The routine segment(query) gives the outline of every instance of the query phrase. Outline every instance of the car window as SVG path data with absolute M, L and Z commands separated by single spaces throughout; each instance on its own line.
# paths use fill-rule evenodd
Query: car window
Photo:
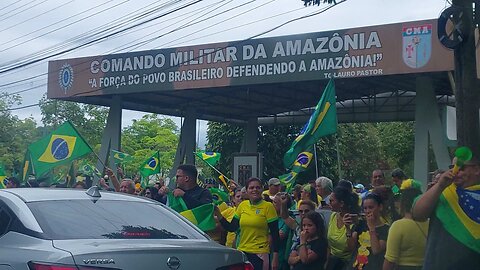
M 4 209 L 1 206 L 0 208 L 0 236 L 4 235 L 7 232 L 8 228 L 9 225 L 12 219 L 8 212 Z
M 139 239 L 205 239 L 205 237 L 172 213 L 157 204 L 137 202 L 121 201 L 109 201 L 99 200 L 95 202 L 88 200 L 73 200 L 69 201 L 44 201 L 27 203 L 28 205 L 48 239 L 60 240 L 67 239 L 126 239 L 130 238 Z

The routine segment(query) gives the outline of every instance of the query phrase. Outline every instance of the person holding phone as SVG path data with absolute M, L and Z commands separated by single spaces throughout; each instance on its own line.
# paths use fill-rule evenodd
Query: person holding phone
M 381 214 L 383 207 L 383 202 L 381 197 L 374 193 L 370 193 L 365 198 L 363 204 L 363 210 L 365 214 L 365 220 L 360 220 L 358 214 L 347 214 L 343 216 L 343 221 L 347 228 L 346 232 L 348 248 L 353 250 L 353 255 L 348 269 L 363 270 L 373 270 L 382 269 L 386 247 L 389 227 L 381 218 Z
M 333 212 L 330 217 L 327 236 L 330 249 L 329 258 L 326 270 L 343 270 L 351 258 L 353 249 L 349 248 L 347 241 L 347 227 L 343 220 L 344 216 L 349 214 L 352 218 L 356 218 L 359 211 L 358 201 L 359 199 L 357 194 L 347 188 L 338 185 L 333 191 L 330 197 L 330 205 Z

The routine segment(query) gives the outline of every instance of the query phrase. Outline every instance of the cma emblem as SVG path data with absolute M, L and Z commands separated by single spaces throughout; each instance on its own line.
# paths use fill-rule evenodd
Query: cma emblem
M 409 36 L 412 35 L 426 34 L 430 34 L 431 30 L 431 26 L 427 25 L 423 25 L 425 26 L 416 27 L 412 27 L 406 28 L 404 30 L 405 34 Z
M 83 260 L 84 264 L 95 265 L 100 264 L 104 265 L 105 264 L 115 264 L 115 261 L 112 259 L 86 259 L 88 260 Z

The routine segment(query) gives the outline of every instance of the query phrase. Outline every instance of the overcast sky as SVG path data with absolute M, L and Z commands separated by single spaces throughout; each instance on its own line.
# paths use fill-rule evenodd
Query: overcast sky
M 318 12 L 327 6 L 304 7 L 302 0 L 178 0 L 174 1 L 132 0 L 1 0 L 0 5 L 0 85 L 0 91 L 12 93 L 22 91 L 23 106 L 37 103 L 46 91 L 46 76 L 48 60 L 165 48 L 245 39 L 257 35 L 296 18 Z M 287 24 L 259 37 L 269 37 L 310 32 L 314 32 L 437 18 L 448 3 L 444 0 L 402 0 L 347 0 L 323 13 Z M 52 55 L 85 43 L 93 38 L 92 33 L 106 30 L 115 25 L 120 29 L 132 26 L 142 21 L 138 16 L 156 8 L 157 12 L 142 17 L 146 19 L 163 14 L 169 14 L 118 35 L 113 36 L 91 45 L 56 56 Z M 12 112 L 21 118 L 32 117 L 41 125 L 40 109 L 36 106 Z M 139 118 L 144 114 L 136 112 L 125 111 L 123 115 L 123 126 L 129 125 L 133 119 Z M 204 146 L 206 123 L 200 120 L 199 145 Z M 48 59 L 20 68 L 14 68 L 20 64 L 38 60 L 45 57 Z M 107 32 L 103 32 L 96 37 L 104 36 Z M 180 119 L 175 118 L 176 123 L 180 124 Z M 15 70 L 6 72 L 10 67 Z

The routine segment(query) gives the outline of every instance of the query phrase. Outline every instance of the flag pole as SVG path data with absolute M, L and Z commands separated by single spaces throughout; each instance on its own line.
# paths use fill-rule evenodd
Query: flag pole
M 317 151 L 317 143 L 315 143 L 314 146 L 314 155 L 315 165 L 316 179 L 320 178 L 319 177 L 318 168 Z
M 339 142 L 338 134 L 335 135 L 336 143 L 337 160 L 338 167 L 338 171 L 339 179 L 342 179 L 341 161 L 340 157 Z
M 227 177 L 221 172 L 213 166 L 204 160 L 200 158 L 200 160 L 202 160 L 204 162 L 211 168 L 221 175 L 226 178 L 230 181 L 234 183 L 238 186 L 240 185 L 232 179 L 231 179 Z M 226 188 L 228 189 L 228 185 Z M 194 151 L 193 153 L 195 153 Z

